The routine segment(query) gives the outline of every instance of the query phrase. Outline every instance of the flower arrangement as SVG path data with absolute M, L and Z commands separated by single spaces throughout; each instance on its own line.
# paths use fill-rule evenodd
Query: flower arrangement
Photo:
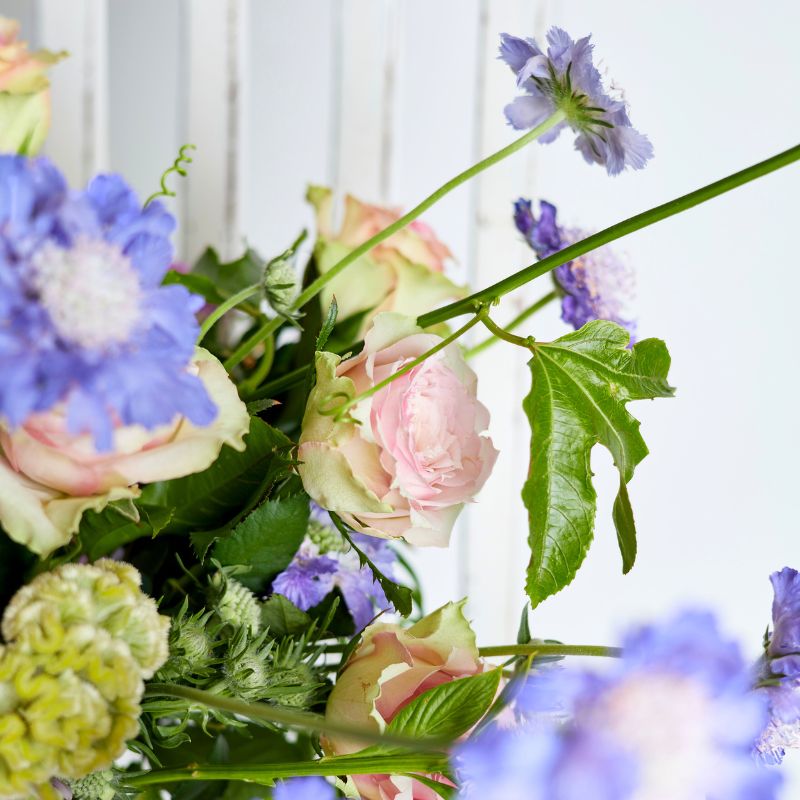
M 226 264 L 209 249 L 190 271 L 175 264 L 166 175 L 189 167 L 187 146 L 144 204 L 120 175 L 98 175 L 84 189 L 69 188 L 57 165 L 36 155 L 48 128 L 46 69 L 61 55 L 28 52 L 13 21 L 0 20 L 0 592 L 0 798 L 22 800 L 146 798 L 444 800 L 775 798 L 786 749 L 800 748 L 800 574 L 789 566 L 771 575 L 775 599 L 761 659 L 752 665 L 707 610 L 686 611 L 631 629 L 618 646 L 570 644 L 531 637 L 527 613 L 574 580 L 591 543 L 597 506 L 588 459 L 597 444 L 609 449 L 620 478 L 613 514 L 625 573 L 636 560 L 636 527 L 627 486 L 648 450 L 628 402 L 671 396 L 668 347 L 658 339 L 637 340 L 631 269 L 613 252 L 613 241 L 799 160 L 800 146 L 596 233 L 565 226 L 551 202 L 509 198 L 509 235 L 522 235 L 536 257 L 531 265 L 475 292 L 446 276 L 451 251 L 419 217 L 442 196 L 536 140 L 547 144 L 571 128 L 579 154 L 611 175 L 646 167 L 654 148 L 631 124 L 626 103 L 608 91 L 593 62 L 593 44 L 554 27 L 544 49 L 533 40 L 502 34 L 499 55 L 514 73 L 518 90 L 504 114 L 522 137 L 459 174 L 405 214 L 346 197 L 340 226 L 333 191 L 314 185 L 306 193 L 318 223 L 311 257 L 302 259 L 305 231 L 283 252 L 267 259 L 252 250 Z M 527 593 L 517 643 L 480 647 L 459 598 L 427 614 L 408 548 L 447 547 L 459 512 L 476 497 L 499 457 L 470 357 L 498 346 L 521 347 L 530 355 L 530 392 L 522 401 L 530 426 L 530 469 L 519 487 L 529 515 Z M 501 297 L 550 272 L 548 292 L 504 327 L 491 318 Z M 552 301 L 571 330 L 551 343 L 513 332 Z M 489 337 L 468 351 L 459 339 L 479 325 Z

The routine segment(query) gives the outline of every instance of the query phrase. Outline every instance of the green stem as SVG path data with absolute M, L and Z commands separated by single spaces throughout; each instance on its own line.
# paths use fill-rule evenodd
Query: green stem
M 319 276 L 300 293 L 293 303 L 290 310 L 295 312 L 321 292 L 323 288 L 348 266 L 415 220 L 442 198 L 459 186 L 483 171 L 528 145 L 564 120 L 564 112 L 556 111 L 552 116 L 509 145 L 491 155 L 449 180 L 402 217 L 350 252 L 323 274 Z M 270 327 L 273 320 L 244 342 L 224 364 L 229 371 L 241 362 L 253 348 L 278 327 Z
M 225 369 L 229 372 L 239 364 L 253 349 L 270 336 L 280 327 L 284 320 L 279 317 L 275 317 L 267 322 L 258 330 L 242 343 L 239 346 L 224 363 Z
M 514 335 L 498 325 L 487 316 L 485 316 L 482 321 L 495 338 L 503 340 L 526 349 L 530 349 L 534 340 L 531 337 L 525 338 Z
M 503 328 L 504 331 L 510 332 L 558 297 L 560 293 L 554 290 L 538 300 L 515 317 Z M 465 357 L 469 359 L 488 348 L 501 338 L 494 334 L 483 341 L 465 352 Z M 487 324 L 485 319 L 483 324 Z
M 483 308 L 468 322 L 452 334 L 427 351 L 384 379 L 363 392 L 354 396 L 335 408 L 329 409 L 320 409 L 320 414 L 335 415 L 336 421 L 341 421 L 348 410 L 364 400 L 372 396 L 403 375 L 409 372 L 429 358 L 456 340 L 480 321 L 485 318 L 488 309 Z
M 230 310 L 251 297 L 261 290 L 261 284 L 254 284 L 246 287 L 230 297 L 214 309 L 203 322 L 201 326 L 198 341 L 201 342 L 216 322 Z
M 265 343 L 265 348 L 264 353 L 257 366 L 249 377 L 240 383 L 239 388 L 240 395 L 243 397 L 253 393 L 267 376 L 271 370 L 274 361 L 275 353 L 275 344 L 274 337 L 268 337 Z
M 450 743 L 435 739 L 423 739 L 379 733 L 373 729 L 341 722 L 336 722 L 314 713 L 291 710 L 270 705 L 262 702 L 250 703 L 236 698 L 220 696 L 211 692 L 173 684 L 151 683 L 146 686 L 145 697 L 166 696 L 179 698 L 253 719 L 266 721 L 280 725 L 353 738 L 366 742 L 373 742 L 400 747 L 413 751 L 439 752 Z
M 790 164 L 800 159 L 800 144 L 772 157 L 692 192 L 629 218 L 567 247 L 552 255 L 547 257 L 476 293 L 421 316 L 417 323 L 424 328 L 445 322 L 457 316 L 472 312 L 476 302 L 489 303 L 563 264 L 612 241 L 675 215 Z
M 188 780 L 237 780 L 270 785 L 273 780 L 302 776 L 329 776 L 363 774 L 437 773 L 447 768 L 447 759 L 445 755 L 395 754 L 368 757 L 355 755 L 334 757 L 311 761 L 290 763 L 286 762 L 267 764 L 222 765 L 214 764 L 189 766 L 181 768 L 158 769 L 124 778 L 126 785 L 136 788 Z
M 479 647 L 479 653 L 482 657 L 499 656 L 523 656 L 527 655 L 542 656 L 573 656 L 620 657 L 622 653 L 622 648 L 590 645 L 575 645 L 544 643 L 534 644 L 523 644 Z

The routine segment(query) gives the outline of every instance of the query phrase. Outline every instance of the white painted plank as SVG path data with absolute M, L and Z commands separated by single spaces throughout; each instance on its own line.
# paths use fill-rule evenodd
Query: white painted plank
M 187 140 L 198 147 L 186 182 L 187 202 L 184 230 L 184 257 L 193 261 L 207 245 L 214 245 L 224 258 L 232 257 L 242 250 L 241 215 L 243 185 L 240 147 L 243 128 L 242 76 L 247 59 L 245 34 L 249 4 L 244 0 L 193 0 L 187 6 L 188 67 L 186 80 L 188 95 Z
M 333 129 L 339 85 L 336 69 L 336 4 L 305 0 L 287 3 L 282 0 L 262 0 L 251 5 L 248 44 L 246 140 L 243 152 L 245 171 L 243 226 L 248 241 L 267 257 L 285 249 L 303 227 L 313 228 L 313 216 L 304 199 L 307 183 L 332 184 L 335 170 L 334 144 L 338 138 Z
M 110 169 L 123 174 L 143 200 L 158 189 L 160 176 L 172 163 L 185 140 L 184 67 L 183 27 L 184 21 L 181 2 L 164 3 L 159 0 L 138 0 L 138 2 L 111 2 L 108 9 L 108 47 L 109 141 Z M 174 175 L 167 183 L 178 193 L 177 202 L 166 200 L 173 211 L 179 210 L 186 195 L 187 185 Z
M 51 71 L 52 98 L 52 128 L 44 150 L 64 172 L 73 186 L 83 185 L 93 174 L 108 167 L 107 38 L 107 0 L 74 0 L 68 4 L 58 0 L 39 0 L 36 15 L 38 30 L 37 39 L 40 45 L 52 50 L 68 50 L 71 55 Z

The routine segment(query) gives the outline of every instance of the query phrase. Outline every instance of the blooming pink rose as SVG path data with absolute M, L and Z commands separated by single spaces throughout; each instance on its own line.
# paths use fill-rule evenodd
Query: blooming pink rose
M 440 342 L 441 337 L 421 331 L 410 319 L 386 312 L 377 316 L 360 354 L 346 360 L 327 352 L 317 354 L 317 384 L 309 398 L 300 438 L 299 471 L 307 492 L 319 505 L 336 512 L 357 531 L 385 538 L 403 538 L 416 545 L 446 546 L 456 518 L 464 503 L 470 501 L 485 483 L 498 454 L 485 432 L 489 422 L 488 410 L 476 399 L 477 378 L 464 360 L 457 344 L 453 343 L 351 409 L 353 420 L 336 421 L 333 415 L 322 414 L 344 396 L 353 397 L 387 377 Z
M 450 681 L 483 672 L 483 664 L 479 657 L 474 634 L 463 614 L 463 602 L 448 604 L 406 629 L 394 624 L 377 623 L 365 628 L 362 640 L 339 677 L 329 697 L 325 717 L 331 721 L 348 723 L 379 732 L 411 701 L 427 690 Z M 352 779 L 364 800 L 438 800 L 439 795 L 432 789 L 418 781 L 402 776 L 376 775 L 354 775 Z M 328 755 L 353 754 L 368 744 L 334 735 L 323 740 L 323 747 Z M 429 776 L 449 784 L 442 776 Z
M 327 306 L 335 294 L 341 319 L 366 311 L 364 330 L 368 327 L 372 317 L 382 311 L 392 311 L 417 317 L 444 302 L 464 295 L 464 290 L 453 283 L 444 275 L 445 266 L 453 255 L 426 223 L 416 220 L 351 265 L 325 287 L 322 296 L 322 306 Z M 333 195 L 330 189 L 312 185 L 307 196 L 317 212 L 318 240 L 314 251 L 319 272 L 323 274 L 349 252 L 369 239 L 399 218 L 401 212 L 364 203 L 349 195 L 345 197 L 344 220 L 338 233 L 333 230 Z
M 9 536 L 35 552 L 44 555 L 65 544 L 78 529 L 83 512 L 89 509 L 100 510 L 111 501 L 139 496 L 138 484 L 177 478 L 204 470 L 214 462 L 224 443 L 243 451 L 243 438 L 249 428 L 249 414 L 221 364 L 205 350 L 198 349 L 192 367 L 219 410 L 210 426 L 197 427 L 181 416 L 168 425 L 151 431 L 136 425 L 118 427 L 114 434 L 114 446 L 110 452 L 97 452 L 91 434 L 75 435 L 68 433 L 64 411 L 60 408 L 30 417 L 24 425 L 12 431 L 0 427 L 0 523 Z
M 28 52 L 27 43 L 18 39 L 19 22 L 0 16 L 0 151 L 11 152 L 33 155 L 39 150 L 45 139 L 50 123 L 49 81 L 45 72 L 51 65 L 63 57 L 66 53 L 55 54 L 44 50 L 36 52 Z

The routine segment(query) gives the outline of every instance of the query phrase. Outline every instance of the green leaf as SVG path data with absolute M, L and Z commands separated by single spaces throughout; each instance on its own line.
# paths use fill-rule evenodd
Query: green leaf
M 329 512 L 332 520 L 339 531 L 357 554 L 361 567 L 367 566 L 383 590 L 386 597 L 392 604 L 397 612 L 406 617 L 410 615 L 413 607 L 413 593 L 411 589 L 396 583 L 383 574 L 380 570 L 354 542 L 347 528 L 339 517 L 334 512 Z
M 413 773 L 403 773 L 407 776 L 410 777 L 426 786 L 434 791 L 444 800 L 450 800 L 456 796 L 457 788 L 452 786 L 447 785 L 435 780 L 429 776 Z
M 163 281 L 163 285 L 171 285 L 175 284 L 183 286 L 193 293 L 201 296 L 209 303 L 215 305 L 221 304 L 227 297 L 209 277 L 192 273 L 181 273 L 174 270 L 170 270 L 165 277 Z
M 312 622 L 311 617 L 292 603 L 289 599 L 279 594 L 273 594 L 262 604 L 261 615 L 263 626 L 269 630 L 270 636 L 277 638 L 298 634 L 308 629 Z
M 290 473 L 288 454 L 293 444 L 285 435 L 254 416 L 251 420 L 250 430 L 245 440 L 246 449 L 243 453 L 226 446 L 212 466 L 202 472 L 179 479 L 150 484 L 143 491 L 140 502 L 145 505 L 162 507 L 173 511 L 171 518 L 163 530 L 170 533 L 186 533 L 220 528 L 230 522 L 252 499 L 266 493 L 276 480 Z
M 325 319 L 316 338 L 315 347 L 316 351 L 320 351 L 324 349 L 333 330 L 335 325 L 338 313 L 338 304 L 334 295 L 331 302 Z
M 387 732 L 410 737 L 425 737 L 447 740 L 456 740 L 477 724 L 493 703 L 498 690 L 502 672 L 502 667 L 472 676 L 458 679 L 429 689 L 400 710 L 387 727 Z
M 136 502 L 135 507 L 139 515 L 138 521 L 120 513 L 119 509 L 108 506 L 102 512 L 90 511 L 83 515 L 78 534 L 84 552 L 92 562 L 113 552 L 118 548 L 144 537 L 154 537 L 166 527 L 171 518 L 171 509 L 155 506 L 149 506 Z
M 571 582 L 584 559 L 592 539 L 596 509 L 596 494 L 591 481 L 590 453 L 598 442 L 610 450 L 620 475 L 621 490 L 616 502 L 614 517 L 626 572 L 632 565 L 635 554 L 635 528 L 625 485 L 632 479 L 636 465 L 649 453 L 639 431 L 639 423 L 624 406 L 630 400 L 672 396 L 674 390 L 666 381 L 671 358 L 663 342 L 653 339 L 642 341 L 628 351 L 629 334 L 621 327 L 608 321 L 594 321 L 552 343 L 534 343 L 531 362 L 532 388 L 523 405 L 532 429 L 530 470 L 521 494 L 529 514 L 531 560 L 528 568 L 527 589 L 533 607 Z
M 240 575 L 236 578 L 249 588 L 256 591 L 263 589 L 268 579 L 285 569 L 289 564 L 302 543 L 308 525 L 309 509 L 308 496 L 303 493 L 288 498 L 267 500 L 259 506 L 239 523 L 228 536 L 216 542 L 212 555 L 224 566 L 242 565 L 250 567 L 249 571 Z
M 214 248 L 207 248 L 195 264 L 192 270 L 192 274 L 206 277 L 227 295 L 232 295 L 246 287 L 260 282 L 262 278 L 265 262 L 254 250 L 248 248 L 242 257 L 232 262 L 222 263 Z

